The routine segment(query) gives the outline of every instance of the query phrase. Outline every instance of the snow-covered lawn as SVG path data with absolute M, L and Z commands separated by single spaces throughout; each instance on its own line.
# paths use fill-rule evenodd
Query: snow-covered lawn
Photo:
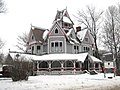
M 11 78 L 0 78 L 0 90 L 110 90 L 108 89 L 115 86 L 119 86 L 120 84 L 120 77 L 118 76 L 112 79 L 110 79 L 104 78 L 104 74 L 91 75 L 87 74 L 83 74 L 79 75 L 46 75 L 34 76 L 30 76 L 28 80 L 29 81 L 24 81 L 12 82 Z

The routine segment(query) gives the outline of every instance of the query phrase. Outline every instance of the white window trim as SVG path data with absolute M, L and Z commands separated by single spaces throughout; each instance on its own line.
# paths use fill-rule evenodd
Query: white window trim
M 60 42 L 62 42 L 62 48 L 61 46 L 62 50 L 60 51 L 59 52 L 63 52 L 63 41 L 51 41 L 50 44 L 50 52 L 57 52 L 59 51 L 52 51 L 52 47 L 51 44 L 54 43 L 53 49 L 54 48 L 55 50 L 55 42 L 58 42 L 58 47 L 60 47 Z

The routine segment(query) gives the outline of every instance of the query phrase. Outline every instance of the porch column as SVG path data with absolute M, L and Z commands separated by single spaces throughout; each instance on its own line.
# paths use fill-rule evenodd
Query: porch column
M 64 66 L 63 68 L 64 62 L 65 61 L 61 61 L 61 71 L 64 71 Z
M 101 69 L 100 64 L 100 63 L 98 63 L 99 70 L 100 72 L 100 67 Z
M 81 71 L 82 69 L 82 62 L 79 62 L 80 68 Z
M 76 70 L 76 65 L 75 67 L 76 61 L 73 61 L 74 69 L 75 72 Z
M 51 61 L 48 61 L 49 67 L 49 73 L 51 70 Z
M 95 71 L 95 65 L 96 63 L 93 64 L 94 69 Z
M 39 61 L 37 61 L 37 71 L 39 71 Z

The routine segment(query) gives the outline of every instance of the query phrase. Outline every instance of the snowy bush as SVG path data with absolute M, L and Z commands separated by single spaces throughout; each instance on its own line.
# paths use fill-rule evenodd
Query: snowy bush
M 28 80 L 28 76 L 27 71 L 20 69 L 18 69 L 14 67 L 13 68 L 11 72 L 11 76 L 13 81 Z
M 32 74 L 32 66 L 31 62 L 28 62 L 25 57 L 20 57 L 18 60 L 18 58 L 14 60 L 13 65 L 13 67 L 11 71 L 11 76 L 13 81 L 26 80 L 28 80 L 28 76 Z

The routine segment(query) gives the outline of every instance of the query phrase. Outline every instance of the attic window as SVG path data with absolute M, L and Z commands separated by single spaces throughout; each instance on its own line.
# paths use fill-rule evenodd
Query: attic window
M 34 37 L 34 36 L 31 37 L 33 41 Z
M 55 29 L 55 33 L 57 34 L 58 33 L 58 29 Z
M 85 38 L 85 41 L 88 42 L 88 38 Z

